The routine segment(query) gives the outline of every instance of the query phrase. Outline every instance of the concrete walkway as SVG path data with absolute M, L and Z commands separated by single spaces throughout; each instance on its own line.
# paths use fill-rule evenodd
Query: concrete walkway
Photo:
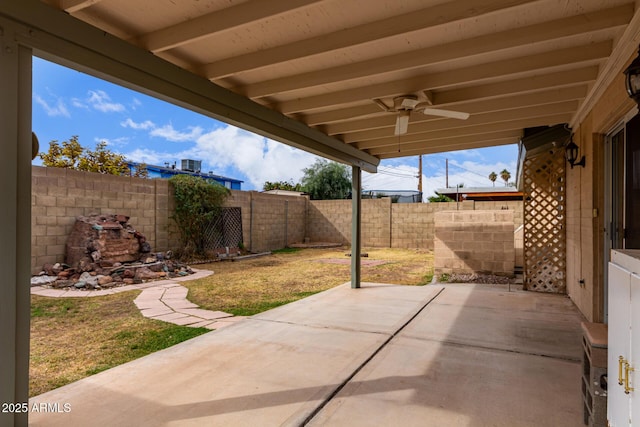
M 30 289 L 32 294 L 48 297 L 92 297 L 103 296 L 133 290 L 143 290 L 134 301 L 143 316 L 154 319 L 174 324 L 192 327 L 202 327 L 210 329 L 220 329 L 242 320 L 245 316 L 238 316 L 220 311 L 214 311 L 201 309 L 196 305 L 187 300 L 188 289 L 180 285 L 179 282 L 193 280 L 209 276 L 214 272 L 207 270 L 196 270 L 192 275 L 165 280 L 148 282 L 98 290 L 78 290 L 74 288 L 56 289 L 39 286 L 34 286 Z
M 69 404 L 67 413 L 30 413 L 30 423 L 37 426 L 99 425 L 104 426 L 300 426 L 582 426 L 580 315 L 567 297 L 525 292 L 508 292 L 503 288 L 484 285 L 434 285 L 419 287 L 365 284 L 357 291 L 345 285 L 257 315 L 229 327 L 203 335 L 164 350 L 35 397 L 30 404 Z

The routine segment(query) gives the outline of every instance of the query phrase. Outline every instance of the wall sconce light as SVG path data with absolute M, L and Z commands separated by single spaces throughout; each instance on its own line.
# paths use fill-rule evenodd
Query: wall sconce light
M 636 57 L 629 66 L 624 72 L 625 76 L 625 83 L 627 92 L 630 98 L 632 98 L 636 103 L 640 104 L 640 49 L 639 52 L 639 56 Z
M 579 148 L 573 140 L 573 136 L 572 134 L 570 141 L 565 147 L 565 152 L 567 161 L 571 167 L 572 170 L 574 166 L 580 166 L 585 167 L 585 156 L 583 155 L 578 162 Z

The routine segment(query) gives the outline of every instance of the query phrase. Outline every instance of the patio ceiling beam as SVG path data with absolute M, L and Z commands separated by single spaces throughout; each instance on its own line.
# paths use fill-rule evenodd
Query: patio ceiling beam
M 434 93 L 434 105 L 452 105 L 465 102 L 470 100 L 487 99 L 503 96 L 509 94 L 521 94 L 553 87 L 553 88 L 570 86 L 595 81 L 598 75 L 599 66 L 595 65 L 581 68 L 562 71 L 530 77 L 521 78 L 495 83 L 489 83 L 457 89 L 447 90 Z
M 103 0 L 57 0 L 59 7 L 69 13 L 74 13 L 98 3 Z
M 418 93 L 422 91 L 464 85 L 511 75 L 524 74 L 534 77 L 539 71 L 556 67 L 571 66 L 578 69 L 578 64 L 592 65 L 606 58 L 612 50 L 612 41 L 606 41 L 547 52 L 475 65 L 464 68 L 422 75 L 394 81 L 371 85 L 367 85 L 304 98 L 298 98 L 278 103 L 273 107 L 285 114 L 301 112 L 355 102 L 365 99 L 381 98 L 406 94 Z
M 595 81 L 598 74 L 598 66 L 589 66 L 589 67 L 500 82 L 470 86 L 460 89 L 445 90 L 432 93 L 434 106 L 444 106 L 456 104 L 462 104 L 473 101 L 511 96 L 528 96 L 538 91 L 549 89 L 555 90 L 565 87 L 569 87 Z M 338 134 L 376 127 L 375 122 L 371 120 L 354 120 L 360 116 L 364 116 L 383 113 L 379 106 L 371 102 L 370 104 L 301 115 L 303 121 L 310 125 L 325 124 L 324 130 L 331 134 Z
M 399 151 L 394 152 L 390 152 L 378 155 L 382 159 L 388 159 L 393 158 L 415 156 L 423 154 L 434 154 L 441 153 L 444 151 L 452 151 L 465 150 L 512 144 L 517 143 L 520 137 L 509 137 L 493 140 L 479 140 L 468 143 L 451 144 L 444 146 L 430 146 L 426 144 L 424 148 L 416 149 L 411 149 L 403 148 Z
M 581 123 L 613 82 L 625 68 L 629 57 L 637 51 L 640 38 L 640 9 L 638 9 L 623 33 L 618 40 L 614 50 L 603 66 L 602 69 L 587 98 L 581 105 L 570 122 L 570 127 L 574 127 Z
M 154 53 L 160 52 L 202 39 L 213 34 L 239 27 L 243 25 L 273 17 L 282 14 L 316 3 L 321 0 L 281 0 L 275 1 L 251 0 L 214 12 L 149 33 L 136 37 L 130 41 Z
M 464 104 L 460 104 L 456 109 L 474 114 L 479 113 L 483 114 L 500 111 L 519 109 L 568 101 L 584 99 L 589 88 L 585 85 L 566 88 L 555 89 L 529 94 L 525 96 L 520 95 L 486 100 Z M 382 125 L 384 122 L 385 127 L 369 130 L 342 134 L 342 140 L 347 143 L 360 142 L 366 140 L 389 136 L 389 128 L 395 127 L 395 114 L 391 114 L 387 113 L 383 122 L 382 117 L 378 118 Z M 430 116 L 417 112 L 412 115 L 410 123 L 422 123 L 435 120 L 429 120 Z M 465 123 L 460 123 L 463 127 L 467 127 Z M 437 120 L 443 120 L 439 118 Z
M 135 90 L 148 94 L 244 129 L 330 159 L 352 165 L 357 165 L 369 172 L 375 172 L 380 160 L 304 124 L 256 103 L 152 55 L 131 44 L 105 33 L 37 0 L 23 0 L 19 2 L 4 0 L 0 3 L 3 16 L 23 25 L 17 36 L 20 42 L 41 52 L 42 56 Z
M 257 98 L 342 81 L 368 77 L 388 72 L 422 67 L 426 64 L 431 65 L 499 50 L 518 47 L 619 26 L 627 24 L 634 8 L 633 2 L 621 6 L 532 25 L 440 45 L 334 67 L 265 81 L 232 88 L 234 92 L 241 93 L 251 98 Z
M 465 144 L 478 143 L 486 141 L 491 141 L 507 139 L 511 139 L 514 143 L 522 136 L 522 129 L 517 130 L 511 130 L 489 133 L 482 135 L 463 136 L 443 139 L 434 141 L 407 143 L 403 143 L 402 139 L 394 145 L 390 145 L 369 150 L 369 152 L 375 155 L 420 150 L 424 148 L 433 148 L 437 147 L 444 148 L 448 151 L 455 150 L 457 146 Z
M 462 0 L 454 2 L 449 2 L 406 13 L 370 23 L 359 25 L 330 33 L 234 57 L 202 66 L 201 74 L 212 80 L 230 76 L 240 72 L 256 69 L 305 57 L 374 41 L 460 20 L 479 16 L 502 9 L 528 3 L 533 0 Z
M 485 124 L 513 120 L 524 119 L 532 117 L 539 117 L 551 114 L 566 113 L 573 113 L 578 106 L 578 101 L 574 100 L 560 102 L 534 106 L 527 106 L 520 108 L 514 108 L 509 110 L 496 112 L 472 114 L 467 120 L 447 119 L 440 118 L 421 121 L 416 120 L 410 121 L 410 131 L 413 133 L 449 129 L 453 129 L 481 124 Z M 392 114 L 390 118 L 386 118 L 389 124 L 389 135 L 393 135 L 392 129 L 395 123 L 395 116 Z
M 411 142 L 432 141 L 454 137 L 481 135 L 489 133 L 511 130 L 521 130 L 525 128 L 547 125 L 550 123 L 558 123 L 567 122 L 571 117 L 571 113 L 564 113 L 538 117 L 487 124 L 438 131 L 406 134 L 401 139 L 402 142 Z M 364 150 L 391 145 L 397 145 L 397 138 L 392 138 L 389 137 L 356 143 L 356 146 L 360 149 Z

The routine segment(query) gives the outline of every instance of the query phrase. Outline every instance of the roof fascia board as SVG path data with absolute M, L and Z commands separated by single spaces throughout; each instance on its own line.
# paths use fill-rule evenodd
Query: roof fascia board
M 640 40 L 640 7 L 635 12 L 633 17 L 620 38 L 617 42 L 613 51 L 605 63 L 601 66 L 601 70 L 597 79 L 586 98 L 579 107 L 569 123 L 569 127 L 576 128 L 586 117 L 592 110 L 611 84 L 618 74 L 621 73 L 630 57 L 638 50 L 638 44 Z
M 15 36 L 19 43 L 32 48 L 41 56 L 104 79 L 164 100 L 238 127 L 329 159 L 357 166 L 368 172 L 376 172 L 380 159 L 342 142 L 306 125 L 219 86 L 204 78 L 182 69 L 152 54 L 104 32 L 37 0 L 0 0 L 0 16 L 13 22 L 21 28 Z

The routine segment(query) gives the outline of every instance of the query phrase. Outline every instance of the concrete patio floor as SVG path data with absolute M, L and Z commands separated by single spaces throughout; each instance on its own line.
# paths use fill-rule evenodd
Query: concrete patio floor
M 352 291 L 347 284 L 241 321 L 222 330 L 213 332 L 30 399 L 30 404 L 68 404 L 69 413 L 30 413 L 31 426 L 178 426 L 255 426 L 306 425 L 317 426 L 582 426 L 582 410 L 580 386 L 581 316 L 567 297 L 518 291 L 509 293 L 504 287 L 485 285 L 431 285 L 422 287 L 364 284 L 362 289 Z

